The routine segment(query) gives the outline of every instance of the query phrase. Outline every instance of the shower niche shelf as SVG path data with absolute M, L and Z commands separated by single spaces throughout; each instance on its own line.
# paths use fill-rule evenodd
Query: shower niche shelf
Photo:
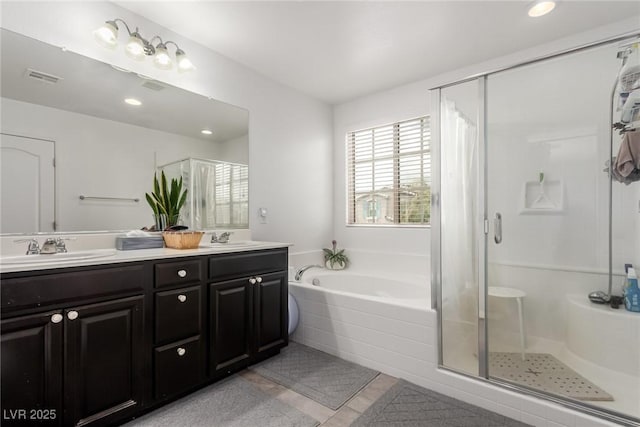
M 519 213 L 525 215 L 534 214 L 562 214 L 564 211 L 564 199 L 563 182 L 560 180 L 544 180 L 543 182 L 537 181 L 528 181 L 523 184 L 521 203 Z

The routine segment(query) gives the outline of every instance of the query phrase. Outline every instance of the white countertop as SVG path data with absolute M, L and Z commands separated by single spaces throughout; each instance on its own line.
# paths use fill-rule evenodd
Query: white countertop
M 81 266 L 101 265 L 158 259 L 166 259 L 205 255 L 209 255 L 251 251 L 289 247 L 292 244 L 276 242 L 270 242 L 252 241 L 251 244 L 241 245 L 228 245 L 220 244 L 214 247 L 202 246 L 197 249 L 177 249 L 163 248 L 132 250 L 99 249 L 91 252 L 104 252 L 105 256 L 95 257 L 87 259 L 74 259 L 54 260 L 55 255 L 29 255 L 35 257 L 51 257 L 51 262 L 42 262 L 11 264 L 4 264 L 0 257 L 0 273 L 34 271 Z

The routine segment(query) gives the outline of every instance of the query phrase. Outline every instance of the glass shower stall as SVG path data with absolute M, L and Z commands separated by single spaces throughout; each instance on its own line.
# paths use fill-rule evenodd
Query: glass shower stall
M 177 179 L 182 178 L 184 187 L 187 191 L 187 196 L 184 208 L 181 212 L 180 222 L 193 230 L 201 230 L 219 228 L 248 228 L 249 224 L 248 211 L 248 165 L 208 159 L 188 158 L 162 165 L 158 169 L 165 173 L 168 179 Z
M 640 63 L 634 64 L 640 40 L 636 34 L 593 44 L 435 88 L 431 91 L 433 144 L 432 223 L 432 284 L 439 317 L 440 367 L 476 377 L 628 425 L 640 422 L 640 313 L 628 311 L 618 298 L 626 281 L 625 264 L 634 264 L 640 274 L 640 175 L 619 176 L 625 143 L 637 136 L 640 151 L 640 115 L 626 101 L 640 95 Z M 622 82 L 637 64 L 637 82 Z

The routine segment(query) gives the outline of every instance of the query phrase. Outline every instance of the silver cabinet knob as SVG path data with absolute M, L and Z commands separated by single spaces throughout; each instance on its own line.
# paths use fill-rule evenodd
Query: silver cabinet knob
M 185 349 L 181 347 L 177 349 L 177 352 L 179 356 L 182 356 L 186 354 L 186 349 Z
M 181 294 L 177 297 L 179 301 L 179 302 L 183 303 L 187 300 L 187 296 L 182 294 Z
M 257 279 L 252 277 L 249 279 L 249 283 L 251 284 L 255 284 L 257 283 Z
M 257 283 L 261 283 L 262 281 L 262 277 L 258 276 L 256 279 Z
M 177 274 L 179 277 L 183 278 L 187 276 L 187 271 L 183 269 L 182 269 L 178 271 Z
M 78 312 L 74 310 L 67 312 L 67 318 L 70 320 L 74 320 L 78 318 Z
M 56 324 L 61 322 L 63 319 L 64 318 L 62 314 L 56 313 L 51 316 L 51 322 Z

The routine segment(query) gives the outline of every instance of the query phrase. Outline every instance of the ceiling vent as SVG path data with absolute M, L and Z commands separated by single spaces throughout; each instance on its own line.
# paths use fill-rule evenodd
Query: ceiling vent
M 50 74 L 49 74 L 29 68 L 27 68 L 25 75 L 27 77 L 38 81 L 45 82 L 51 84 L 55 84 L 64 79 L 63 78 Z
M 148 89 L 156 91 L 160 91 L 165 89 L 165 86 L 164 86 L 157 82 L 149 80 L 147 80 L 141 85 L 144 87 Z

